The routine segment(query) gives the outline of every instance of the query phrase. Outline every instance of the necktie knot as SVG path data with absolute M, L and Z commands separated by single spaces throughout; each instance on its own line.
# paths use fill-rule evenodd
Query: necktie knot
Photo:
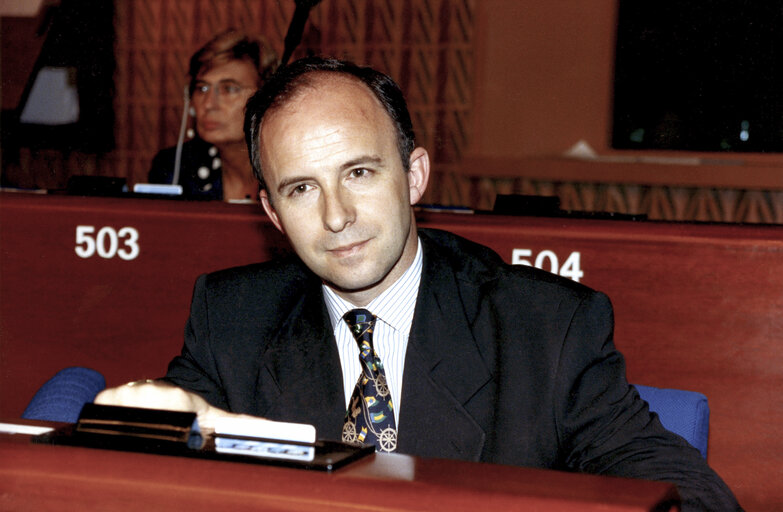
M 376 318 L 372 313 L 365 309 L 358 308 L 348 311 L 343 317 L 348 324 L 352 334 L 361 347 L 363 341 L 371 345 L 372 339 L 372 333 Z

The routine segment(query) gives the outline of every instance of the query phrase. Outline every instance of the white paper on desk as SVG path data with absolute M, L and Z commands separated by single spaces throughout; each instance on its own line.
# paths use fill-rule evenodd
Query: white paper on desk
M 215 424 L 215 448 L 217 452 L 292 460 L 309 461 L 314 459 L 315 449 L 312 445 L 316 439 L 316 431 L 314 426 L 306 424 L 278 422 L 257 418 L 219 418 Z
M 215 420 L 215 436 L 237 436 L 258 438 L 283 442 L 306 443 L 313 444 L 316 440 L 316 430 L 313 425 L 297 423 L 280 422 L 257 418 L 243 418 L 223 417 Z
M 50 432 L 54 430 L 52 427 L 37 426 L 20 424 L 0 423 L 0 433 L 11 434 L 15 434 L 38 435 Z
M 227 453 L 260 457 L 304 461 L 310 461 L 314 460 L 315 452 L 315 447 L 311 445 L 248 439 L 239 439 L 227 437 L 215 437 L 215 450 L 219 453 Z

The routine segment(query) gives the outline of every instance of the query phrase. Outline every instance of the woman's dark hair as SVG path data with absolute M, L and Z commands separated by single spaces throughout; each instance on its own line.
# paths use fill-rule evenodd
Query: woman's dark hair
M 296 61 L 280 69 L 266 81 L 263 85 L 249 100 L 246 107 L 244 131 L 254 173 L 264 189 L 265 185 L 261 166 L 259 137 L 263 118 L 267 112 L 281 107 L 304 87 L 311 84 L 314 73 L 337 73 L 355 78 L 367 86 L 382 105 L 393 122 L 396 132 L 398 149 L 404 170 L 408 171 L 410 155 L 415 146 L 415 137 L 410 116 L 402 92 L 398 86 L 390 77 L 369 67 L 363 67 L 347 61 L 321 57 L 307 57 Z

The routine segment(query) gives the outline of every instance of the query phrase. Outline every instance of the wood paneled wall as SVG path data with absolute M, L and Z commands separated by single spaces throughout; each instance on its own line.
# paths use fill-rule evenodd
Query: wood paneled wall
M 583 141 L 599 155 L 626 159 L 628 154 L 610 149 L 610 141 L 616 0 L 574 0 L 552 4 L 523 0 L 324 0 L 313 9 L 299 54 L 310 52 L 336 55 L 376 67 L 395 77 L 407 95 L 419 142 L 430 150 L 436 165 L 425 202 L 490 209 L 498 193 L 558 195 L 564 209 L 642 214 L 656 220 L 783 223 L 783 155 L 696 155 L 689 153 L 647 153 L 640 157 L 676 161 L 683 158 L 702 161 L 696 166 L 669 166 L 667 170 L 637 162 L 620 166 L 610 161 L 581 166 L 578 171 L 561 157 L 573 145 Z M 3 169 L 6 180 L 27 187 L 62 188 L 70 174 L 94 174 L 126 177 L 130 183 L 144 181 L 151 158 L 160 148 L 174 145 L 182 112 L 182 92 L 189 55 L 214 34 L 230 26 L 265 35 L 279 53 L 295 4 L 288 0 L 116 0 L 116 150 L 102 156 L 23 150 L 17 169 Z M 546 173 L 529 160 L 546 161 Z M 498 159 L 504 162 L 502 171 L 496 173 Z
M 445 163 L 457 159 L 469 133 L 465 122 L 470 110 L 473 0 L 325 0 L 312 10 L 304 38 L 297 54 L 314 53 L 338 56 L 373 66 L 393 76 L 405 90 L 420 143 L 432 149 L 437 160 Z M 115 173 L 135 182 L 145 179 L 150 159 L 158 149 L 175 144 L 182 111 L 182 89 L 185 83 L 186 65 L 192 52 L 216 33 L 228 27 L 238 27 L 250 33 L 262 33 L 281 55 L 285 36 L 294 8 L 294 2 L 282 0 L 134 0 L 117 3 L 117 84 L 118 146 L 112 166 Z

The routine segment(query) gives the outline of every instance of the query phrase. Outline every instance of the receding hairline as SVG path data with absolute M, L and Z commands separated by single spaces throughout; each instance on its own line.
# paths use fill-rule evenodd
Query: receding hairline
M 284 95 L 278 96 L 275 100 L 266 110 L 259 124 L 259 135 L 263 127 L 264 119 L 291 104 L 294 103 L 308 91 L 313 91 L 326 84 L 338 81 L 350 83 L 360 86 L 392 122 L 393 120 L 382 103 L 371 88 L 359 78 L 347 72 L 338 70 L 313 70 L 305 73 L 299 76 L 291 82 L 290 90 Z
M 301 75 L 292 82 L 292 87 L 286 95 L 278 97 L 265 111 L 258 125 L 258 136 L 259 152 L 263 154 L 263 130 L 268 119 L 294 104 L 309 91 L 315 91 L 321 86 L 339 81 L 357 85 L 365 92 L 372 102 L 380 111 L 388 122 L 396 143 L 397 133 L 394 120 L 371 88 L 359 78 L 347 72 L 336 70 L 314 70 Z

